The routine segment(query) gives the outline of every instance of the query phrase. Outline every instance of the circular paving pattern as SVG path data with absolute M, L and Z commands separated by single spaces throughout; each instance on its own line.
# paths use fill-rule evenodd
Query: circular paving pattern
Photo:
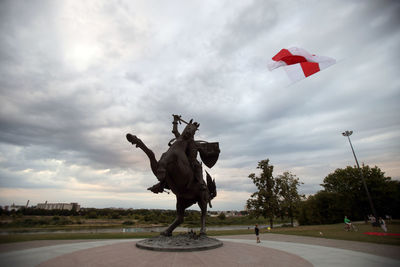
M 224 242 L 223 246 L 215 249 L 202 251 L 188 252 L 170 252 L 143 250 L 136 247 L 136 242 L 127 242 L 122 243 L 81 250 L 56 257 L 40 264 L 39 266 L 44 267 L 55 266 L 59 267 L 70 266 L 111 266 L 115 267 L 122 266 L 225 266 L 278 266 L 309 267 L 314 265 L 300 257 L 283 251 L 259 246 L 229 242 Z
M 261 243 L 255 243 L 254 235 L 218 237 L 218 239 L 224 242 L 224 246 L 212 250 L 188 252 L 170 252 L 143 250 L 136 247 L 136 242 L 141 240 L 129 239 L 82 240 L 74 241 L 69 240 L 33 241 L 5 244 L 0 244 L 0 266 L 26 267 L 47 266 L 147 266 L 227 266 L 311 266 L 336 267 L 375 266 L 396 267 L 400 266 L 400 257 L 398 251 L 398 246 L 374 244 L 361 242 L 295 236 L 275 235 L 262 235 Z

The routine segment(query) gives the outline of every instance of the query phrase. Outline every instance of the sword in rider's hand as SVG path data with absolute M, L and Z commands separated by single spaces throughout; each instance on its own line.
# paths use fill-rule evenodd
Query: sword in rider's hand
M 176 115 L 172 114 L 172 115 L 175 119 L 176 116 L 178 119 L 179 124 L 181 124 L 181 122 L 184 122 L 185 124 L 189 124 L 189 123 L 182 119 L 180 115 Z

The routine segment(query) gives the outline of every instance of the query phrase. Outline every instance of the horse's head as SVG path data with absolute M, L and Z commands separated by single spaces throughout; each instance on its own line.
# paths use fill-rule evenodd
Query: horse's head
M 200 124 L 196 122 L 191 122 L 194 120 L 192 119 L 187 125 L 184 129 L 182 133 L 182 137 L 185 139 L 189 139 L 194 137 L 195 133 L 198 129 L 200 125 Z

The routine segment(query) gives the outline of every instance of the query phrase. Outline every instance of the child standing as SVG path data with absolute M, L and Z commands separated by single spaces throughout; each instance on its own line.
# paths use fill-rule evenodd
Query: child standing
M 256 239 L 257 243 L 260 243 L 259 232 L 258 224 L 255 225 L 255 229 Z

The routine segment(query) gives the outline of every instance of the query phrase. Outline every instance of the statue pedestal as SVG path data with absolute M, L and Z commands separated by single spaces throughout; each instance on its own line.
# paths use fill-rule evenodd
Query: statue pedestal
M 137 248 L 158 251 L 188 252 L 194 251 L 207 250 L 216 248 L 220 247 L 224 244 L 217 239 L 208 237 L 204 235 L 199 236 L 194 234 L 182 234 L 174 236 L 168 236 L 170 237 L 162 236 L 154 237 L 142 240 L 136 243 Z

